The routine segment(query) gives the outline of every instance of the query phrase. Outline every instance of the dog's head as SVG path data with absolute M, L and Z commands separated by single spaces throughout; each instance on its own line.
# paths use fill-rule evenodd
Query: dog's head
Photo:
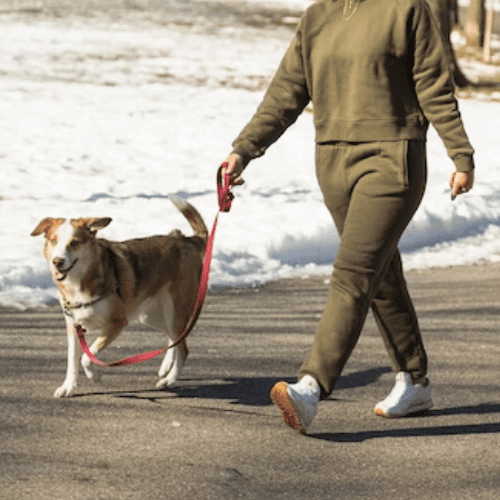
M 48 262 L 53 279 L 58 282 L 63 281 L 74 268 L 83 264 L 85 269 L 93 255 L 92 247 L 95 243 L 95 236 L 98 230 L 104 228 L 111 222 L 112 218 L 86 218 L 76 219 L 44 218 L 32 232 L 30 236 L 45 235 L 44 255 Z

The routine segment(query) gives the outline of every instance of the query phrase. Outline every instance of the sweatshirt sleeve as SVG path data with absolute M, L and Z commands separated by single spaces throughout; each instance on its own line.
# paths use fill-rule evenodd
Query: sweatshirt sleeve
M 300 24 L 296 35 L 284 56 L 268 88 L 262 101 L 254 115 L 233 143 L 233 151 L 241 155 L 247 162 L 252 159 L 263 155 L 268 147 L 278 139 L 296 120 L 310 100 L 305 75 L 302 57 L 300 28 Z
M 448 154 L 455 164 L 457 171 L 468 172 L 474 169 L 473 156 L 473 150 L 465 131 L 454 93 L 454 84 L 448 59 L 445 52 L 441 34 L 430 8 L 424 0 L 417 0 L 414 21 L 414 38 L 415 54 L 413 70 L 413 74 L 418 101 L 426 119 L 434 126 L 444 144 Z

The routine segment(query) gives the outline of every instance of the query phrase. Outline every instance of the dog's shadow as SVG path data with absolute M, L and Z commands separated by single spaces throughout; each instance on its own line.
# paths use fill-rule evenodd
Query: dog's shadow
M 219 377 L 212 378 L 181 378 L 177 386 L 169 390 L 149 389 L 126 391 L 108 391 L 83 393 L 72 396 L 76 398 L 81 397 L 106 396 L 157 403 L 167 402 L 172 398 L 183 398 L 191 400 L 207 400 L 224 401 L 237 405 L 260 407 L 270 405 L 269 391 L 278 380 L 284 380 L 290 383 L 295 382 L 296 377 Z M 500 433 L 500 421 L 491 423 L 447 425 L 441 426 L 426 426 L 410 428 L 375 430 L 357 432 L 317 433 L 308 434 L 308 438 L 334 442 L 357 443 L 379 438 L 426 437 L 449 435 L 495 434 Z M 483 415 L 500 414 L 500 403 L 484 403 L 476 405 L 427 410 L 421 414 L 427 418 L 462 415 Z M 390 368 L 380 367 L 348 374 L 339 378 L 335 389 L 346 389 L 365 386 L 375 382 L 384 374 L 390 372 Z M 332 397 L 326 401 L 335 401 Z
M 286 377 L 276 378 L 274 377 L 242 377 L 234 378 L 224 379 L 224 383 L 210 384 L 193 385 L 184 389 L 180 386 L 176 391 L 177 395 L 181 397 L 201 398 L 230 400 L 232 402 L 244 405 L 255 406 L 264 406 L 270 404 L 269 393 L 274 384 L 279 380 L 283 380 L 289 383 L 296 383 L 296 377 Z M 340 377 L 336 385 L 336 389 L 345 389 L 370 385 L 378 380 L 383 374 L 392 371 L 387 367 L 379 367 L 351 373 Z
M 257 377 L 253 378 L 243 377 L 239 378 L 225 378 L 209 379 L 183 378 L 179 380 L 177 385 L 171 388 L 161 389 L 147 389 L 115 391 L 94 391 L 72 395 L 73 398 L 83 398 L 97 396 L 110 396 L 119 398 L 159 402 L 166 401 L 173 398 L 228 401 L 232 403 L 250 406 L 264 406 L 270 404 L 269 393 L 272 386 L 279 380 L 284 380 L 290 383 L 295 380 L 288 378 Z
M 109 395 L 115 397 L 135 399 L 142 399 L 153 402 L 157 402 L 174 397 L 207 400 L 219 400 L 247 406 L 265 406 L 271 404 L 269 393 L 274 384 L 281 379 L 291 384 L 296 381 L 296 377 L 228 377 L 220 378 L 181 378 L 176 386 L 170 389 L 162 390 L 149 389 L 128 391 L 96 391 L 74 395 L 73 397 L 83 397 Z M 377 367 L 348 374 L 339 378 L 336 385 L 336 389 L 345 389 L 366 386 L 375 382 L 384 374 L 392 370 L 387 367 Z

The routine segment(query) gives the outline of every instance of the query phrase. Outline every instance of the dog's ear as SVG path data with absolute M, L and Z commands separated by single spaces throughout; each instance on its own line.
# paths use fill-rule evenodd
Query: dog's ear
M 78 227 L 84 227 L 94 234 L 99 230 L 104 228 L 109 225 L 112 219 L 108 217 L 103 217 L 99 218 L 87 218 L 72 220 L 72 224 Z
M 65 219 L 59 219 L 61 218 L 56 219 L 52 218 L 46 218 L 39 222 L 39 223 L 36 228 L 32 231 L 31 236 L 37 236 L 41 234 L 47 234 L 47 232 L 51 227 L 55 225 L 59 225 L 63 223 Z

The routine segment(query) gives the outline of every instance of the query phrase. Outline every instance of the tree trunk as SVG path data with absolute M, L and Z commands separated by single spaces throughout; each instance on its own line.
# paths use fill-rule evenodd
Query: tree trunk
M 436 18 L 442 33 L 445 50 L 447 54 L 455 83 L 459 87 L 465 87 L 471 84 L 469 81 L 459 68 L 455 55 L 454 50 L 451 44 L 450 38 L 452 27 L 451 17 L 455 10 L 456 6 L 454 0 L 427 0 Z M 478 1 L 482 2 L 482 0 L 474 0 Z
M 465 23 L 465 34 L 469 45 L 479 47 L 483 46 L 484 40 L 485 13 L 484 0 L 469 0 L 469 5 L 467 9 L 467 13 Z

